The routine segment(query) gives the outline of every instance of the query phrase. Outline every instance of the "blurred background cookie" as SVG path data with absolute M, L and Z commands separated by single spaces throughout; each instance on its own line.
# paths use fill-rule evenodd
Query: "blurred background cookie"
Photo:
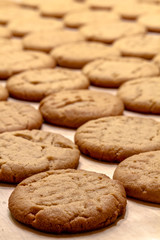
M 99 58 L 110 56 L 119 56 L 120 54 L 118 49 L 114 48 L 113 48 L 102 43 L 89 42 L 81 41 L 81 42 L 64 44 L 52 50 L 51 54 L 56 61 L 60 66 L 72 68 L 81 68 L 86 64 L 91 61 L 96 59 Z
M 59 29 L 55 30 L 52 31 L 48 30 L 47 30 L 35 32 L 28 34 L 23 38 L 22 43 L 25 49 L 36 50 L 47 52 L 51 51 L 54 48 L 61 45 L 68 43 L 76 42 L 84 40 L 84 37 L 80 32 L 76 31 L 71 31 L 67 29 Z
M 8 79 L 6 86 L 12 97 L 19 99 L 31 101 L 39 101 L 43 98 L 52 93 L 58 92 L 62 90 L 77 89 L 84 89 L 89 87 L 89 81 L 80 71 L 76 71 L 63 68 L 58 68 L 52 69 L 45 68 L 47 69 L 32 70 L 23 72 Z
M 17 73 L 19 73 L 27 70 L 38 69 L 44 68 L 53 67 L 55 66 L 55 62 L 53 58 L 46 54 L 41 52 L 31 51 L 16 51 L 12 52 L 7 52 L 2 55 L 0 55 L 0 79 L 5 79 Z
M 91 62 L 87 64 L 86 65 L 83 69 L 83 73 L 87 76 L 92 85 L 94 85 L 100 87 L 109 87 L 113 88 L 118 87 L 123 83 L 130 80 L 138 78 L 145 77 L 158 76 L 160 73 L 159 69 L 157 65 L 151 62 L 142 59 L 127 57 L 112 57 L 114 58 L 109 57 L 108 58 L 100 59 Z
M 160 52 L 160 36 L 158 35 L 153 35 L 147 34 L 149 35 L 141 35 L 128 37 L 120 39 L 115 42 L 114 46 L 118 48 L 123 56 L 130 56 L 143 58 L 147 59 L 151 59 L 155 56 Z

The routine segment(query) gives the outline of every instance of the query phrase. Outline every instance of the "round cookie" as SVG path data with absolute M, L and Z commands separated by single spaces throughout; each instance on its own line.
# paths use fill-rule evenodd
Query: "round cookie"
M 125 105 L 125 108 L 130 110 L 133 111 L 139 112 L 146 113 L 160 114 L 160 77 L 154 77 L 152 78 L 142 78 L 130 81 L 130 82 L 123 84 L 120 88 L 117 93 L 120 98 L 121 98 Z
M 149 59 L 153 58 L 156 55 L 160 52 L 160 36 L 158 35 L 151 35 L 147 34 L 149 35 L 145 35 L 133 36 L 124 38 L 117 40 L 114 46 L 118 48 L 123 56 L 128 56 L 139 57 Z
M 75 142 L 78 146 L 81 152 L 94 158 L 100 160 L 111 162 L 120 162 L 126 158 L 135 154 L 155 150 L 160 150 L 160 123 L 156 121 L 151 119 L 134 117 L 124 116 L 113 116 L 115 117 L 98 118 L 100 119 L 90 121 L 81 126 L 76 132 L 75 137 Z
M 56 17 L 60 18 L 64 17 L 64 15 L 70 12 L 72 12 L 87 8 L 87 6 L 85 4 L 71 0 L 61 0 L 55 1 L 49 0 L 44 2 L 42 2 L 40 6 L 40 12 L 42 16 L 52 17 Z
M 21 40 L 16 39 L 12 39 L 0 38 L 0 51 L 1 55 L 7 52 L 11 52 L 10 53 L 14 51 L 16 52 L 17 51 L 23 50 L 21 49 L 23 48 Z M 3 57 L 1 56 L 0 56 L 1 58 Z
M 28 129 L 37 129 L 41 127 L 43 120 L 41 115 L 40 112 L 30 105 L 24 103 L 16 102 L 0 101 L 0 117 L 1 115 L 0 122 L 0 133 L 11 131 L 21 130 Z
M 67 27 L 78 28 L 86 24 L 94 23 L 98 23 L 99 22 L 104 24 L 110 22 L 119 20 L 119 16 L 116 14 L 108 11 L 98 10 L 94 11 L 87 9 L 89 10 L 78 11 L 66 14 L 66 15 L 64 18 L 64 23 Z
M 56 233 L 61 233 L 65 232 L 72 233 L 84 232 L 102 228 L 116 221 L 117 218 L 125 213 L 126 203 L 126 194 L 123 186 L 119 181 L 110 179 L 110 178 L 103 174 L 81 170 L 67 169 L 69 170 L 56 170 L 43 173 L 37 174 L 22 181 L 15 189 L 12 193 L 9 199 L 9 208 L 13 217 L 20 222 L 42 231 Z
M 10 38 L 12 36 L 11 32 L 7 27 L 1 26 L 0 27 L 0 38 Z
M 63 24 L 63 23 L 55 19 L 38 17 L 28 18 L 23 18 L 23 19 L 18 17 L 11 21 L 8 27 L 11 31 L 14 36 L 22 37 L 27 34 L 33 32 L 48 30 L 48 31 L 52 31 L 59 28 L 62 28 Z M 34 25 L 33 23 L 34 21 Z
M 87 78 L 80 72 L 67 69 L 63 68 L 56 68 L 54 69 L 43 69 L 26 71 L 17 75 L 11 77 L 7 82 L 7 88 L 11 96 L 19 99 L 33 101 L 39 101 L 46 96 L 52 93 L 57 92 L 61 90 L 76 89 L 84 89 L 89 87 L 89 82 Z
M 8 96 L 9 96 L 8 92 L 6 88 L 0 85 L 0 101 L 7 100 Z
M 155 76 L 159 75 L 159 70 L 157 66 L 153 63 L 142 59 L 125 57 L 125 58 L 121 57 L 117 58 L 113 58 L 99 59 L 89 63 L 83 68 L 83 72 L 88 78 L 93 85 L 103 87 L 118 87 L 123 83 L 130 80 L 143 77 L 148 77 Z
M 50 95 L 41 101 L 40 106 L 40 111 L 46 121 L 56 125 L 60 125 L 73 128 L 76 128 L 88 121 L 94 119 L 101 118 L 99 117 L 119 115 L 123 114 L 124 107 L 122 101 L 118 98 L 108 93 L 86 90 L 69 90 L 67 91 L 61 91 L 57 93 Z
M 34 32 L 29 34 L 23 38 L 22 42 L 25 49 L 37 50 L 47 52 L 51 51 L 54 48 L 60 45 L 67 43 L 79 41 L 85 40 L 84 39 L 83 35 L 79 32 L 72 31 L 65 29 L 56 29 L 58 30 L 50 31 L 46 31 Z
M 100 23 L 96 24 L 94 23 L 86 25 L 81 28 L 80 29 L 81 32 L 85 37 L 88 40 L 98 41 L 106 43 L 112 43 L 118 39 L 125 37 L 139 34 L 143 34 L 146 32 L 146 28 L 144 26 L 137 23 L 128 22 L 116 21 L 118 22 L 105 23 L 107 24 Z M 106 30 L 107 28 L 107 32 Z
M 159 13 L 157 13 L 147 14 L 140 17 L 138 21 L 139 23 L 144 25 L 148 30 L 148 31 L 159 32 L 160 32 L 160 10 Z
M 120 15 L 122 18 L 130 20 L 135 20 L 139 17 L 145 15 L 143 14 L 154 13 L 157 11 L 160 11 L 160 7 L 156 6 L 158 5 L 153 4 L 141 3 L 137 1 L 129 0 L 127 1 L 123 1 L 116 5 L 114 9 L 116 13 Z
M 39 130 L 20 130 L 22 131 L 8 132 L 0 134 L 0 156 L 1 154 L 0 163 L 0 182 L 17 183 L 30 176 L 45 171 L 59 169 L 76 168 L 78 165 L 80 155 L 77 146 L 68 139 L 59 134 L 54 133 L 50 132 L 46 132 Z
M 61 46 L 55 48 L 51 53 L 51 54 L 55 59 L 56 61 L 60 66 L 74 68 L 81 68 L 86 64 L 91 61 L 96 59 L 99 58 L 110 56 L 119 56 L 119 50 L 101 43 L 90 42 L 80 41 L 82 42 L 71 43 L 65 44 Z
M 12 52 L 7 52 L 2 55 L 0 55 L 0 79 L 8 78 L 9 77 L 17 73 L 19 73 L 28 70 L 45 68 L 52 67 L 54 67 L 56 63 L 52 57 L 46 54 L 41 52 L 31 51 L 16 51 Z
M 0 7 L 0 23 L 2 24 L 6 24 L 10 22 L 18 17 L 19 18 L 21 18 L 21 20 L 27 17 L 27 18 L 31 18 L 36 17 L 39 15 L 38 11 L 33 10 L 20 7 L 14 4 L 9 4 L 11 5 L 5 5 L 7 6 Z M 32 25 L 34 25 L 33 23 L 32 21 Z
M 159 162 L 160 156 L 160 151 L 150 151 L 152 152 L 143 153 L 135 155 L 126 159 L 118 165 L 114 173 L 113 178 L 118 180 L 122 183 L 125 188 L 126 192 L 128 196 L 136 198 L 142 200 L 156 203 L 160 203 L 160 160 Z

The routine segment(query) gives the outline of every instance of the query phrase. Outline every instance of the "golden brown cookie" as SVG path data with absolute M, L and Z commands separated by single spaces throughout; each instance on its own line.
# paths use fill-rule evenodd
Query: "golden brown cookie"
M 39 101 L 46 96 L 52 93 L 58 92 L 62 90 L 77 89 L 84 89 L 89 87 L 89 82 L 87 78 L 80 72 L 63 68 L 57 68 L 53 69 L 43 69 L 26 71 L 17 75 L 14 76 L 8 79 L 7 84 L 7 88 L 10 93 L 11 96 L 19 99 L 33 101 Z
M 118 91 L 117 95 L 121 98 L 125 105 L 125 108 L 129 110 L 138 112 L 147 113 L 160 114 L 160 77 L 153 77 L 151 78 L 142 78 L 134 80 L 131 81 L 122 85 Z
M 36 17 L 39 15 L 38 11 L 33 10 L 29 9 L 23 8 L 14 4 L 10 4 L 5 6 L 0 7 L 0 23 L 2 24 L 6 24 L 10 22 L 15 20 L 17 17 L 20 18 L 21 18 L 21 20 L 27 17 L 27 18 L 31 18 Z M 33 21 L 32 24 L 34 27 Z
M 67 27 L 78 28 L 86 24 L 101 22 L 100 23 L 102 22 L 103 24 L 106 23 L 119 20 L 120 19 L 118 15 L 114 13 L 103 10 L 95 10 L 97 11 L 89 10 L 81 10 L 83 11 L 79 11 L 68 13 L 64 18 L 64 23 Z
M 114 222 L 119 216 L 124 215 L 126 206 L 126 194 L 123 186 L 119 181 L 113 180 L 103 174 L 81 170 L 68 169 L 70 170 L 56 170 L 38 174 L 35 175 L 26 179 L 19 184 L 12 193 L 9 199 L 9 208 L 13 217 L 17 220 L 29 226 L 45 232 L 61 233 L 66 232 L 71 233 L 84 232 L 102 228 Z
M 70 43 L 84 40 L 84 36 L 79 32 L 72 31 L 65 29 L 58 29 L 53 31 L 47 30 L 38 32 L 34 32 L 29 34 L 23 38 L 22 42 L 25 49 L 36 50 L 47 52 L 51 51 L 54 48 L 61 45 L 66 43 Z
M 56 61 L 60 66 L 72 68 L 81 68 L 86 64 L 91 61 L 100 58 L 110 56 L 119 56 L 120 54 L 118 49 L 111 47 L 101 43 L 90 42 L 80 41 L 82 42 L 69 43 L 55 48 L 51 53 L 51 54 L 55 59 Z
M 9 77 L 17 73 L 19 73 L 27 70 L 38 69 L 44 68 L 53 67 L 55 66 L 55 62 L 53 58 L 46 54 L 41 52 L 31 51 L 15 51 L 13 52 L 7 52 L 2 55 L 0 55 L 0 79 L 8 78 Z
M 160 10 L 159 12 L 150 14 L 147 14 L 140 17 L 138 21 L 139 23 L 144 25 L 148 30 L 149 31 L 156 32 L 160 32 Z
M 105 23 L 106 24 L 100 23 L 96 23 L 88 24 L 80 28 L 81 33 L 83 34 L 86 39 L 87 40 L 98 41 L 106 43 L 112 43 L 117 40 L 124 37 L 140 34 L 144 34 L 146 32 L 146 28 L 142 25 L 137 23 L 127 22 L 119 21 L 115 21 L 117 22 Z
M 128 0 L 126 1 L 120 1 L 114 9 L 117 14 L 119 14 L 122 18 L 130 20 L 134 20 L 140 18 L 138 17 L 145 15 L 143 14 L 153 13 L 157 11 L 159 12 L 160 11 L 160 7 L 157 5 L 153 4 L 143 3 L 133 0 Z
M 160 203 L 160 160 L 159 162 L 160 156 L 160 151 L 150 151 L 152 152 L 143 153 L 135 155 L 126 159 L 121 163 L 118 165 L 114 173 L 113 178 L 118 180 L 122 183 L 125 188 L 126 192 L 128 196 L 136 198 L 142 200 L 156 203 Z
M 63 23 L 55 19 L 38 17 L 37 15 L 37 17 L 29 18 L 23 18 L 23 19 L 18 17 L 11 21 L 8 27 L 11 31 L 14 36 L 23 37 L 23 36 L 32 32 L 42 31 L 46 30 L 48 31 L 52 31 L 59 28 L 62 28 L 63 24 Z
M 18 102 L 0 101 L 0 117 L 1 115 L 0 122 L 0 133 L 11 131 L 29 129 L 39 129 L 41 126 L 43 121 L 40 112 L 30 105 L 28 104 Z
M 67 91 L 61 91 L 57 93 L 50 95 L 41 101 L 40 106 L 40 111 L 46 121 L 56 125 L 60 125 L 73 128 L 77 128 L 84 123 L 90 120 L 95 119 L 106 116 L 122 115 L 124 107 L 120 99 L 110 94 L 96 91 L 86 90 L 69 90 Z
M 124 57 L 120 57 L 118 58 L 109 58 L 96 60 L 89 63 L 83 68 L 83 72 L 88 78 L 91 83 L 92 84 L 96 86 L 105 87 L 118 87 L 123 83 L 130 80 L 143 77 L 147 77 L 156 76 L 160 74 L 160 72 L 156 64 L 153 63 L 142 59 L 128 57 L 122 58 Z
M 124 116 L 116 116 L 110 117 L 100 118 L 96 120 L 92 120 L 79 127 L 75 135 L 75 142 L 78 146 L 81 152 L 94 158 L 100 160 L 111 162 L 120 162 L 126 158 L 135 154 L 155 150 L 160 150 L 160 123 L 156 121 L 151 119 L 134 117 Z
M 0 101 L 7 100 L 7 99 L 9 95 L 7 89 L 1 85 L 0 86 Z
M 37 130 L 20 130 L 22 131 L 8 132 L 0 134 L 0 182 L 17 183 L 30 176 L 38 173 L 50 170 L 60 169 L 75 168 L 78 166 L 79 158 L 79 151 L 76 145 L 74 144 L 68 139 L 59 134 Z
M 42 16 L 52 17 L 56 17 L 61 18 L 66 14 L 72 12 L 87 8 L 87 6 L 85 6 L 85 4 L 78 2 L 77 2 L 73 0 L 60 0 L 56 1 L 48 0 L 47 1 L 43 1 L 40 5 L 40 12 Z
M 154 35 L 149 34 L 145 35 L 141 35 L 128 37 L 117 40 L 115 44 L 113 45 L 119 49 L 122 55 L 127 56 L 139 57 L 149 59 L 153 58 L 156 55 L 160 52 L 160 36 L 158 35 Z

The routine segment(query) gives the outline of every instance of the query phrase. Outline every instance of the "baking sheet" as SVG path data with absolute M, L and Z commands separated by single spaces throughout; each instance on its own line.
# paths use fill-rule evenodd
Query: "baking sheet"
M 124 216 L 119 218 L 116 222 L 109 226 L 100 230 L 86 233 L 78 234 L 65 234 L 57 235 L 48 233 L 44 233 L 33 229 L 22 224 L 13 219 L 8 209 L 8 199 L 11 193 L 14 189 L 16 185 L 6 184 L 0 183 L 0 240 L 41 240 L 39 239 L 48 240 L 53 240 L 60 239 L 64 240 L 68 239 L 77 240 L 104 240 L 108 239 L 117 240 L 123 240 L 127 239 L 132 240 L 160 240 L 160 207 L 158 204 L 154 204 L 128 198 L 126 212 Z M 117 165 L 116 163 L 109 163 L 97 161 L 85 156 L 81 154 L 79 166 L 78 168 L 87 170 L 94 171 L 105 174 L 112 178 L 115 169 Z M 43 124 L 42 129 L 43 130 L 59 133 L 63 135 L 73 141 L 74 139 L 75 130 L 59 127 L 54 126 L 47 124 Z M 150 118 L 160 121 L 160 117 L 157 115 L 151 115 L 141 114 L 125 111 L 124 115 L 136 116 Z M 90 90 L 93 90 L 109 92 L 116 95 L 116 90 L 93 87 L 90 87 Z M 38 103 L 31 103 L 34 107 L 38 108 Z M 14 99 L 9 98 L 9 101 L 19 101 Z M 0 84 L 4 85 L 6 83 L 1 80 Z M 30 102 L 24 102 L 28 104 Z

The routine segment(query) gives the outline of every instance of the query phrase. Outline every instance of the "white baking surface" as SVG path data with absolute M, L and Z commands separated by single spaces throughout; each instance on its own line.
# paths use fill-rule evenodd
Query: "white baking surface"
M 0 183 L 0 240 L 41 240 L 39 239 L 48 240 L 53 240 L 60 239 L 64 240 L 68 239 L 77 240 L 133 240 L 160 240 L 160 205 L 156 204 L 149 203 L 129 198 L 127 202 L 127 206 L 125 215 L 117 220 L 114 224 L 100 230 L 81 234 L 64 234 L 58 235 L 45 233 L 35 230 L 20 223 L 13 219 L 8 209 L 8 199 L 11 193 L 14 189 L 15 185 L 8 184 L 4 184 Z M 97 161 L 83 155 L 81 155 L 80 159 L 79 168 L 87 170 L 94 171 L 105 174 L 112 178 L 113 173 L 117 165 L 115 164 Z M 43 124 L 42 130 L 50 131 L 62 134 L 72 140 L 74 139 L 75 130 L 60 127 L 56 127 L 48 124 Z M 160 116 L 152 115 L 141 114 L 125 111 L 124 114 L 127 115 L 144 117 L 156 119 L 156 120 L 160 121 Z M 93 87 L 90 87 L 91 90 L 103 91 L 110 92 L 116 95 L 116 90 Z M 37 108 L 38 108 L 38 103 L 29 103 Z M 4 85 L 6 83 L 1 80 L 0 84 Z M 9 101 L 17 101 L 17 100 L 9 98 Z

